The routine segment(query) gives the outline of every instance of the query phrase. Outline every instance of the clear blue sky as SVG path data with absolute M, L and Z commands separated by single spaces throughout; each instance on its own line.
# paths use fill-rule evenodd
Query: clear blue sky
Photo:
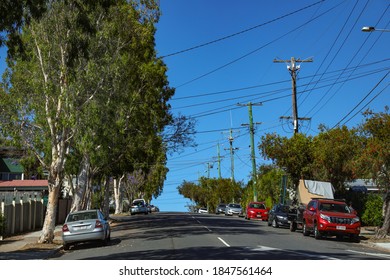
M 193 116 L 197 120 L 196 148 L 187 148 L 183 153 L 170 156 L 168 162 L 169 171 L 162 196 L 152 201 L 163 211 L 186 211 L 185 205 L 190 202 L 178 194 L 177 188 L 184 180 L 196 182 L 200 176 L 207 176 L 207 164 L 215 161 L 217 157 L 217 143 L 221 145 L 222 164 L 221 169 L 222 177 L 231 178 L 231 165 L 228 136 L 229 128 L 233 129 L 235 153 L 234 162 L 234 178 L 246 183 L 250 177 L 251 171 L 249 130 L 241 125 L 249 122 L 247 107 L 237 106 L 237 102 L 242 104 L 262 102 L 262 106 L 253 106 L 253 121 L 262 123 L 256 127 L 255 142 L 256 147 L 262 134 L 274 132 L 289 137 L 293 134 L 291 124 L 280 120 L 280 116 L 292 116 L 291 77 L 286 63 L 273 63 L 274 59 L 287 60 L 293 57 L 303 59 L 313 58 L 313 62 L 301 63 L 297 83 L 299 117 L 311 118 L 310 122 L 301 122 L 300 131 L 312 135 L 317 135 L 319 123 L 333 128 L 337 124 L 353 127 L 362 122 L 361 112 L 368 108 L 377 111 L 384 111 L 385 105 L 390 105 L 389 75 L 381 82 L 382 78 L 388 73 L 390 65 L 390 32 L 363 33 L 360 28 L 367 26 L 388 29 L 390 16 L 389 0 L 349 0 L 345 1 L 333 0 L 322 1 L 310 0 L 299 1 L 283 0 L 267 1 L 249 0 L 245 1 L 231 0 L 160 0 L 161 17 L 157 26 L 156 45 L 159 56 L 163 56 L 168 69 L 168 76 L 171 86 L 176 88 L 176 93 L 171 102 L 173 112 Z M 256 165 L 265 163 L 256 148 Z M 215 162 L 209 176 L 218 177 L 217 166 Z
M 177 188 L 184 180 L 196 182 L 200 176 L 207 176 L 207 164 L 215 162 L 217 156 L 217 144 L 220 144 L 222 178 L 231 178 L 231 164 L 228 139 L 229 128 L 233 130 L 235 152 L 234 163 L 234 178 L 247 183 L 251 173 L 249 129 L 240 125 L 249 122 L 247 107 L 236 105 L 263 102 L 262 106 L 253 106 L 253 120 L 262 124 L 256 126 L 255 143 L 256 147 L 262 135 L 273 132 L 290 137 L 293 133 L 290 123 L 280 121 L 280 116 L 292 116 L 291 103 L 291 77 L 285 63 L 273 63 L 274 59 L 287 60 L 293 57 L 303 59 L 313 58 L 313 63 L 301 63 L 297 83 L 299 117 L 311 118 L 311 122 L 302 122 L 299 131 L 316 136 L 319 123 L 331 127 L 339 124 L 353 127 L 362 122 L 361 112 L 368 108 L 379 112 L 384 110 L 385 105 L 390 105 L 389 75 L 380 83 L 390 68 L 390 32 L 361 33 L 362 26 L 373 26 L 389 30 L 390 9 L 388 0 L 327 0 L 323 1 L 313 0 L 292 1 L 288 0 L 261 1 L 257 0 L 160 0 L 161 15 L 156 34 L 156 46 L 159 56 L 163 56 L 168 69 L 168 76 L 171 86 L 176 88 L 176 93 L 171 102 L 173 112 L 193 117 L 197 120 L 195 140 L 197 148 L 186 148 L 182 153 L 169 156 L 168 165 L 169 171 L 162 196 L 151 201 L 163 211 L 187 211 L 185 206 L 190 202 L 178 194 Z M 5 49 L 0 47 L 0 73 L 5 67 Z M 218 177 L 217 163 L 214 163 L 209 176 Z M 256 148 L 256 164 L 265 163 Z

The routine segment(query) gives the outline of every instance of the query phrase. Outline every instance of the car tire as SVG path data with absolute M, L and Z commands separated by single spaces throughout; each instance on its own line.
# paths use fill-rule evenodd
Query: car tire
M 291 222 L 290 225 L 290 230 L 291 232 L 295 232 L 297 228 L 297 223 L 295 222 Z
M 63 248 L 65 251 L 69 250 L 70 246 L 69 244 L 65 244 L 64 243 Z
M 318 227 L 316 223 L 314 226 L 314 235 L 315 239 L 319 240 L 320 239 L 322 238 L 320 231 L 319 232 Z
M 351 234 L 350 237 L 350 241 L 355 243 L 359 243 L 360 241 L 359 235 L 353 234 Z
M 275 217 L 272 221 L 272 227 L 277 228 L 280 226 L 278 224 Z
M 267 224 L 269 226 L 271 226 L 271 221 L 272 220 L 268 219 Z
M 306 223 L 304 220 L 303 224 L 303 228 L 302 231 L 304 236 L 309 236 L 310 234 L 308 230 L 307 229 Z

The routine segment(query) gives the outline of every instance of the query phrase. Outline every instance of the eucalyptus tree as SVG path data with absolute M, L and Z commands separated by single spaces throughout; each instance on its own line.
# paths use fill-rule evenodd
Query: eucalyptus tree
M 390 235 L 390 148 L 390 118 L 389 109 L 386 105 L 384 112 L 375 113 L 375 112 L 369 110 L 364 113 L 365 121 L 359 126 L 359 130 L 365 139 L 362 152 L 359 156 L 357 162 L 358 170 L 374 180 L 384 195 L 383 208 L 383 216 L 384 218 L 382 226 L 378 230 L 375 237 L 379 239 Z
M 259 146 L 260 151 L 264 158 L 271 160 L 277 166 L 285 171 L 290 177 L 293 183 L 294 192 L 297 190 L 300 178 L 311 178 L 312 174 L 311 165 L 313 160 L 312 137 L 311 137 L 299 133 L 290 138 L 285 137 L 275 134 L 267 134 L 261 138 Z
M 313 138 L 313 163 L 312 167 L 313 171 L 313 175 L 316 180 L 331 182 L 337 194 L 342 196 L 345 192 L 345 182 L 355 179 L 355 175 L 353 162 L 357 155 L 361 153 L 361 146 L 362 140 L 357 133 L 357 129 L 349 129 L 345 126 L 328 130 L 323 127 L 321 132 Z

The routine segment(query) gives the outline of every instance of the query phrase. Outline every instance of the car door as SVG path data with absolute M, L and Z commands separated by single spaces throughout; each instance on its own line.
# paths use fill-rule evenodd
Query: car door
M 314 226 L 314 222 L 316 214 L 316 210 L 318 205 L 318 202 L 316 201 L 312 201 L 308 204 L 307 208 L 306 223 L 309 228 L 313 228 Z

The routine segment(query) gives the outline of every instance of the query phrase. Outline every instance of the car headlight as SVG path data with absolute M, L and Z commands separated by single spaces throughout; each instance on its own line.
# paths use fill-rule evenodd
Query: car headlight
M 331 221 L 330 217 L 321 213 L 320 216 L 320 218 L 325 220 L 329 222 L 331 222 Z
M 356 217 L 351 220 L 351 224 L 355 224 L 354 223 L 360 222 L 360 221 L 359 217 Z

